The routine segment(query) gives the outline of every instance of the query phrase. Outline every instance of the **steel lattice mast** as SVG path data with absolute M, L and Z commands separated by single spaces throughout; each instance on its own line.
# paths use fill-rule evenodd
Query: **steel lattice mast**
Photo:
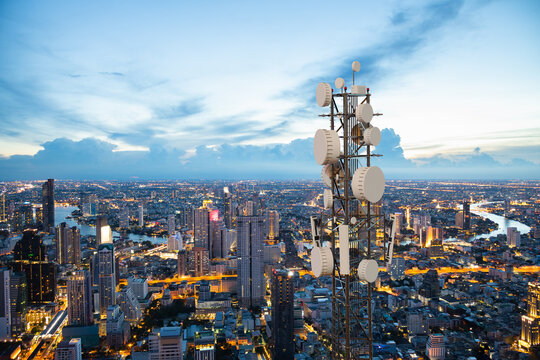
M 378 145 L 380 138 L 380 130 L 370 124 L 374 114 L 370 104 L 371 95 L 365 86 L 354 85 L 354 72 L 353 85 L 349 92 L 344 85 L 344 79 L 338 78 L 335 83 L 338 91 L 334 92 L 328 83 L 320 83 L 317 89 L 317 101 L 320 107 L 330 106 L 330 113 L 321 115 L 330 119 L 330 130 L 320 129 L 315 136 L 314 147 L 316 161 L 324 166 L 322 172 L 323 182 L 330 188 L 325 190 L 324 197 L 325 208 L 320 217 L 312 217 L 312 228 L 314 243 L 312 254 L 312 268 L 316 277 L 332 276 L 332 312 L 331 349 L 333 359 L 356 359 L 373 357 L 372 308 L 372 284 L 378 276 L 378 260 L 386 260 L 386 240 L 382 241 L 382 248 L 376 245 L 378 229 L 385 235 L 385 221 L 378 203 L 384 191 L 384 175 L 378 167 L 372 165 L 372 159 L 382 155 L 372 153 L 373 146 Z M 353 72 L 359 71 L 359 62 L 353 62 Z

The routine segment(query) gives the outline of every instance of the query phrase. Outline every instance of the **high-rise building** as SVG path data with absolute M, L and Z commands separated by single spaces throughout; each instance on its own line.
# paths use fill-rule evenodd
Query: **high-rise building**
M 167 251 L 171 252 L 174 251 L 179 251 L 183 246 L 183 241 L 181 236 L 180 233 L 175 233 L 170 235 L 169 236 L 167 242 Z
M 504 217 L 508 217 L 510 215 L 510 211 L 511 203 L 509 199 L 505 199 L 504 202 Z
M 167 216 L 167 227 L 169 235 L 171 235 L 175 233 L 176 229 L 175 219 L 175 215 L 174 214 Z
M 419 291 L 420 295 L 427 299 L 432 299 L 440 297 L 440 287 L 438 273 L 436 269 L 431 269 L 424 275 L 424 279 Z
M 92 289 L 90 275 L 87 270 L 77 270 L 67 279 L 67 298 L 68 306 L 67 308 L 69 325 L 89 326 L 93 323 Z
M 5 193 L 1 193 L 3 194 L 0 194 L 0 222 L 7 222 L 7 214 L 5 200 Z
M 56 227 L 55 235 L 56 249 L 56 258 L 58 264 L 76 264 L 80 263 L 81 252 L 80 245 L 80 230 L 76 227 L 68 227 L 66 223 L 63 222 Z
M 82 355 L 81 338 L 73 338 L 70 340 L 62 340 L 58 345 L 55 351 L 55 355 L 54 360 L 82 360 Z
M 521 235 L 519 231 L 518 232 L 516 227 L 508 227 L 507 230 L 507 245 L 510 247 L 520 247 L 521 245 Z
M 195 349 L 194 352 L 194 356 L 195 360 L 215 360 L 215 337 L 212 331 L 204 331 L 203 332 L 197 333 L 194 342 Z
M 128 280 L 128 287 L 130 287 L 133 291 L 135 295 L 138 299 L 145 299 L 148 293 L 148 280 L 145 278 L 137 278 L 129 277 Z
M 270 210 L 266 212 L 266 218 L 265 220 L 266 230 L 265 232 L 267 239 L 272 240 L 279 238 L 279 213 L 274 210 Z
M 258 214 L 258 208 L 257 203 L 251 200 L 250 200 L 245 203 L 245 204 L 243 212 L 243 215 L 248 217 L 257 216 Z
M 17 272 L 13 271 L 11 277 L 10 282 L 11 290 L 10 294 L 11 306 L 11 331 L 12 335 L 22 334 L 25 330 L 25 321 L 27 310 L 28 300 L 26 276 L 24 272 Z
M 190 252 L 189 264 L 190 268 L 194 276 L 198 277 L 208 275 L 210 269 L 209 264 L 209 252 L 207 249 L 200 247 L 194 247 Z
M 162 327 L 159 331 L 155 330 L 148 338 L 149 351 L 149 360 L 183 360 L 182 345 L 182 331 L 181 327 Z
M 10 297 L 11 293 L 11 287 L 10 283 L 11 277 L 11 270 L 7 268 L 0 268 L 0 282 L 1 280 L 0 289 L 0 339 L 6 340 L 11 338 L 11 301 Z
M 202 207 L 193 210 L 193 219 L 194 241 L 195 247 L 202 247 L 209 251 L 211 250 L 211 225 L 210 227 L 212 221 L 217 221 L 219 218 L 219 211 L 211 207 L 211 202 L 207 202 L 205 201 Z
M 470 212 L 470 204 L 468 201 L 464 201 L 463 204 L 463 229 L 466 230 L 470 229 L 471 225 Z
M 294 359 L 295 348 L 294 337 L 294 284 L 293 273 L 285 270 L 277 269 L 272 270 L 271 290 L 272 310 L 272 357 L 275 359 L 286 360 L 290 360 Z
M 224 223 L 222 219 L 218 219 L 215 221 L 210 221 L 210 235 L 211 251 L 210 258 L 225 258 L 228 253 L 228 249 L 226 248 L 227 236 L 227 230 Z
M 120 227 L 124 229 L 128 229 L 129 227 L 129 210 L 128 206 L 124 206 L 122 209 L 122 210 L 119 217 L 119 223 Z
M 528 350 L 532 346 L 536 346 L 540 345 L 540 283 L 529 283 L 529 287 L 527 299 L 527 314 L 521 316 L 522 326 L 521 336 L 519 342 L 520 346 Z
M 232 195 L 229 191 L 228 187 L 225 187 L 223 193 L 223 199 L 222 197 L 223 205 L 224 215 L 223 217 L 225 225 L 228 229 L 232 229 L 233 223 L 233 214 L 232 199 Z
M 138 215 L 139 227 L 144 227 L 144 209 L 143 204 L 140 204 L 138 210 Z
M 238 283 L 237 289 L 239 296 L 239 302 L 242 307 L 259 306 L 262 304 L 265 292 L 264 269 L 263 235 L 264 229 L 264 218 L 256 216 L 237 217 L 237 237 L 238 259 L 237 263 Z
M 130 327 L 129 323 L 125 320 L 125 316 L 118 305 L 111 305 L 107 307 L 106 318 L 106 327 L 107 345 L 112 348 L 120 348 L 126 344 L 130 337 Z
M 463 216 L 463 211 L 458 211 L 455 216 L 455 225 L 456 227 L 461 229 L 464 227 Z
M 131 287 L 125 287 L 118 293 L 117 302 L 125 316 L 125 319 L 131 323 L 137 323 L 140 319 L 142 317 L 142 313 L 137 297 Z
M 182 277 L 187 275 L 187 254 L 185 250 L 180 250 L 178 253 L 177 272 L 178 276 Z
M 107 243 L 100 245 L 98 249 L 99 282 L 99 299 L 100 313 L 102 316 L 106 314 L 109 306 L 116 304 L 116 277 L 115 254 L 113 244 Z
M 54 179 L 48 179 L 42 186 L 42 198 L 43 220 L 43 227 L 46 232 L 50 232 L 54 229 L 55 221 L 55 212 L 54 189 Z
M 18 241 L 13 250 L 14 257 L 13 266 L 14 271 L 24 272 L 27 280 L 28 300 L 30 304 L 43 304 L 55 301 L 56 281 L 56 268 L 55 264 L 46 261 L 46 252 L 40 237 L 35 230 L 28 230 L 23 233 L 22 239 Z
M 109 225 L 108 224 L 108 220 L 106 216 L 99 216 L 96 220 L 96 246 L 98 246 L 103 243 L 112 243 L 112 231 Z
M 422 313 L 407 313 L 407 327 L 409 336 L 416 335 L 426 335 L 429 329 L 429 323 L 427 317 Z
M 445 346 L 445 342 L 444 335 L 440 334 L 431 334 L 428 339 L 426 346 L 426 353 L 427 357 L 431 360 L 444 360 L 446 351 Z
M 393 281 L 394 280 L 402 280 L 405 276 L 405 259 L 400 257 L 394 257 L 390 266 L 389 273 Z

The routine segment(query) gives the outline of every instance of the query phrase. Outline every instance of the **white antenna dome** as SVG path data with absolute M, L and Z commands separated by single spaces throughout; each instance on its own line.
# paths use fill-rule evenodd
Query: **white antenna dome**
M 352 66 L 353 73 L 354 72 L 359 72 L 360 70 L 360 62 L 358 61 L 353 61 Z
M 372 127 L 374 126 L 370 127 L 364 131 L 364 142 L 368 145 L 376 146 L 380 143 L 381 137 L 381 133 L 378 127 Z
M 345 80 L 343 78 L 339 77 L 335 80 L 335 85 L 337 89 L 341 89 L 343 88 L 345 84 Z
M 331 190 L 329 189 L 325 189 L 323 193 L 323 199 L 324 207 L 325 209 L 329 209 L 332 207 L 333 203 L 333 195 Z
M 338 161 L 340 154 L 340 143 L 339 136 L 337 132 L 333 130 L 323 129 L 319 129 L 315 134 L 313 146 L 315 158 L 316 162 L 320 165 L 330 164 L 335 163 Z
M 365 200 L 374 203 L 379 201 L 384 193 L 385 185 L 385 178 L 381 169 L 376 166 L 371 167 L 360 167 L 355 172 L 352 179 L 351 186 L 355 197 L 360 200 Z
M 359 104 L 356 108 L 356 117 L 358 120 L 369 124 L 373 117 L 373 110 L 370 104 L 366 103 L 362 103 L 364 104 Z
M 344 173 L 343 169 L 339 167 L 336 166 L 336 167 L 332 173 L 332 165 L 330 164 L 326 164 L 322 169 L 321 173 L 321 177 L 323 182 L 327 187 L 332 188 L 332 179 L 336 180 L 336 174 L 338 174 L 338 185 L 341 185 L 343 183 Z
M 316 91 L 316 97 L 317 103 L 320 107 L 324 107 L 329 106 L 332 98 L 332 89 L 330 85 L 330 84 L 322 82 L 318 84 Z
M 378 264 L 375 260 L 371 259 L 362 259 L 358 267 L 358 275 L 361 281 L 366 281 L 370 283 L 375 282 L 378 276 L 379 270 Z
M 333 256 L 330 248 L 325 246 L 321 247 L 315 246 L 311 252 L 311 263 L 313 274 L 318 278 L 322 276 L 328 276 L 332 274 L 333 268 Z

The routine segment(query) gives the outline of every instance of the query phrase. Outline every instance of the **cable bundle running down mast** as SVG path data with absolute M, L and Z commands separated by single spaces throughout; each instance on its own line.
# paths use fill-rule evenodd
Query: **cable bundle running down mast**
M 380 143 L 381 131 L 371 124 L 374 114 L 370 104 L 371 96 L 368 87 L 354 84 L 354 74 L 360 70 L 360 62 L 354 61 L 352 65 L 353 75 L 353 84 L 349 92 L 342 77 L 335 80 L 336 91 L 327 83 L 319 83 L 316 92 L 317 103 L 321 107 L 329 107 L 329 114 L 319 115 L 330 119 L 330 129 L 318 129 L 314 138 L 314 153 L 316 162 L 323 166 L 321 174 L 323 182 L 327 187 L 324 191 L 324 210 L 321 215 L 311 217 L 313 248 L 311 255 L 312 271 L 317 278 L 332 276 L 332 309 L 331 348 L 333 359 L 373 359 L 372 308 L 372 284 L 377 280 L 379 269 L 378 259 L 391 259 L 391 254 L 387 253 L 385 223 L 379 204 L 385 190 L 385 178 L 381 168 L 372 165 L 372 159 L 383 155 L 372 153 L 373 147 Z M 377 244 L 377 233 L 378 229 L 382 239 L 383 250 Z M 387 248 L 393 250 L 393 232 L 392 245 Z

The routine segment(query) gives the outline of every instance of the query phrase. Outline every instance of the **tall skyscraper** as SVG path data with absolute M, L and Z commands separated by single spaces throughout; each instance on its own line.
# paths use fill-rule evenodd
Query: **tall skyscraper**
M 5 193 L 1 193 L 3 194 L 0 194 L 0 222 L 7 222 L 7 214 L 5 200 Z
M 176 229 L 175 219 L 175 215 L 174 214 L 167 216 L 167 227 L 169 235 L 171 235 L 175 233 Z
M 266 212 L 266 217 L 265 221 L 266 225 L 266 235 L 269 240 L 274 240 L 279 237 L 279 213 L 274 210 L 270 210 Z
M 226 248 L 227 234 L 227 230 L 224 223 L 222 219 L 218 219 L 217 221 L 210 221 L 210 235 L 211 251 L 210 258 L 224 258 L 228 253 Z
M 12 335 L 22 334 L 25 330 L 25 323 L 27 310 L 28 300 L 26 276 L 24 272 L 17 272 L 13 271 L 10 280 L 11 291 L 10 295 L 11 303 L 11 331 Z
M 116 280 L 115 257 L 114 246 L 110 243 L 100 244 L 98 251 L 99 281 L 99 298 L 100 312 L 101 316 L 106 315 L 108 306 L 116 304 Z
M 201 247 L 210 250 L 210 212 L 212 210 L 204 206 L 193 210 L 193 219 L 194 241 L 195 247 Z
M 272 357 L 275 359 L 286 360 L 290 360 L 294 359 L 295 348 L 294 337 L 294 284 L 292 272 L 274 269 L 272 273 L 271 293 L 272 305 Z
M 510 247 L 520 247 L 521 245 L 521 235 L 519 231 L 518 232 L 516 227 L 508 227 L 507 230 L 507 245 Z
M 263 217 L 253 216 L 237 217 L 237 237 L 238 259 L 237 263 L 238 271 L 238 286 L 239 302 L 242 307 L 259 306 L 262 304 L 265 292 L 264 273 L 264 261 L 263 243 L 264 221 Z
M 108 220 L 106 216 L 99 216 L 96 220 L 96 246 L 98 246 L 103 243 L 112 243 L 112 231 L 109 225 L 108 224 Z
M 180 250 L 178 254 L 177 271 L 178 276 L 182 277 L 187 275 L 187 254 L 185 250 Z
M 532 346 L 540 345 L 540 283 L 529 283 L 529 287 L 527 301 L 527 314 L 521 316 L 522 326 L 521 336 L 519 342 L 520 346 L 528 350 Z
M 73 338 L 70 340 L 62 340 L 58 345 L 55 351 L 55 355 L 54 360 L 82 360 L 82 355 L 81 338 Z
M 131 287 L 124 287 L 118 294 L 117 302 L 120 307 L 120 310 L 125 314 L 125 319 L 131 323 L 136 323 L 142 316 L 142 312 L 136 295 Z
M 143 204 L 140 204 L 138 210 L 138 215 L 139 227 L 144 227 L 144 209 Z
M 510 211 L 511 203 L 509 199 L 505 199 L 504 202 L 504 217 L 508 217 L 510 215 Z
M 25 273 L 28 287 L 28 300 L 30 304 L 43 304 L 55 301 L 56 281 L 56 268 L 55 264 L 46 261 L 46 253 L 40 237 L 35 230 L 28 230 L 23 233 L 22 239 L 18 241 L 13 250 L 14 257 L 13 268 L 16 271 Z
M 42 197 L 43 219 L 43 226 L 45 231 L 50 232 L 54 229 L 55 221 L 55 217 L 54 186 L 54 179 L 48 179 L 42 186 Z
M 11 338 L 11 298 L 10 300 L 11 290 L 10 280 L 11 278 L 11 270 L 7 268 L 0 268 L 0 282 L 1 280 L 0 289 L 0 338 L 5 340 Z
M 63 222 L 56 227 L 55 235 L 56 249 L 56 258 L 58 264 L 76 264 L 80 263 L 81 252 L 80 247 L 80 230 L 76 227 L 68 227 L 66 223 Z
M 77 270 L 67 279 L 67 301 L 68 303 L 67 308 L 69 325 L 74 325 L 87 326 L 93 324 L 92 288 L 90 275 L 87 270 Z
M 119 217 L 119 224 L 121 228 L 125 229 L 129 228 L 129 208 L 126 206 L 125 205 L 122 209 L 122 210 Z
M 225 225 L 228 229 L 231 229 L 233 225 L 233 214 L 232 199 L 232 195 L 229 191 L 228 187 L 225 187 L 223 193 L 223 199 L 222 197 L 224 215 L 223 217 Z
M 468 230 L 466 229 L 470 229 L 471 225 L 470 216 L 470 204 L 468 201 L 464 201 L 463 204 L 463 229 Z

